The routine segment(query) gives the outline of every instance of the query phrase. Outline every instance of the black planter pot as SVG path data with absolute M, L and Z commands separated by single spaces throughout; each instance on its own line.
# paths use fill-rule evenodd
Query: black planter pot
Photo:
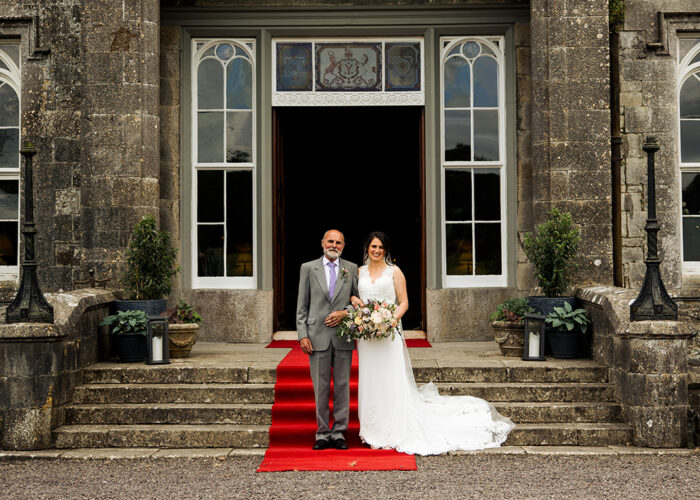
M 586 337 L 580 331 L 575 331 L 571 332 L 548 329 L 545 337 L 549 339 L 553 357 L 559 359 L 567 359 L 578 358 L 582 356 L 584 348 L 584 341 Z
M 556 297 L 534 296 L 527 296 L 528 303 L 537 311 L 537 313 L 545 316 L 554 311 L 554 307 L 562 307 L 567 301 L 573 308 L 575 305 L 575 297 Z
M 117 312 L 119 311 L 140 310 L 145 311 L 148 316 L 160 316 L 166 310 L 167 304 L 166 299 L 156 299 L 152 300 L 115 300 L 115 308 Z
M 135 334 L 121 335 L 113 334 L 111 337 L 111 341 L 115 352 L 119 358 L 120 362 L 130 363 L 135 362 L 143 362 L 147 355 L 146 336 L 141 334 Z

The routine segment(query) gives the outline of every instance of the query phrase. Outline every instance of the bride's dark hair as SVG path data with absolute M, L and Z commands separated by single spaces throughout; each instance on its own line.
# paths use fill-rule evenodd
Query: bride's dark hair
M 375 238 L 380 240 L 384 248 L 385 254 L 384 261 L 389 265 L 393 265 L 390 254 L 390 244 L 388 235 L 383 232 L 375 231 L 369 234 L 365 240 L 364 246 L 363 259 L 363 263 L 368 263 L 368 259 L 369 247 L 371 243 Z

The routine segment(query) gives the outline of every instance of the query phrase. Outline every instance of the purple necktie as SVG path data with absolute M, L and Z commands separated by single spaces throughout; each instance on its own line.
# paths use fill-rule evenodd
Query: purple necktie
M 332 299 L 334 295 L 337 278 L 335 269 L 336 263 L 334 262 L 329 262 L 329 295 Z

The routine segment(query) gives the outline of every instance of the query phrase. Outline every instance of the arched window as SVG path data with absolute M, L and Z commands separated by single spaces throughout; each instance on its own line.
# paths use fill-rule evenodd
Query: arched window
M 441 99 L 441 151 L 443 200 L 442 204 L 443 270 L 444 285 L 448 287 L 483 286 L 506 286 L 505 184 L 503 38 L 442 38 L 441 43 L 442 86 Z
M 20 133 L 20 97 L 19 44 L 15 43 L 0 44 L 0 279 L 6 278 L 16 279 L 18 272 L 19 226 L 18 222 L 19 212 L 19 193 L 20 161 L 19 157 Z
M 254 211 L 255 175 L 255 44 L 249 40 L 200 40 L 193 40 L 193 156 L 193 236 L 192 240 L 193 262 L 193 287 L 222 287 L 253 288 L 255 284 Z
M 700 274 L 700 38 L 686 38 L 679 40 L 679 56 L 680 60 L 679 71 L 680 160 L 682 191 L 681 200 L 683 244 L 682 249 L 684 274 Z

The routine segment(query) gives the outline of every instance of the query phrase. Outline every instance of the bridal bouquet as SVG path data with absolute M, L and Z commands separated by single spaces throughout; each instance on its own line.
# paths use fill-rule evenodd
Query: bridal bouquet
M 392 340 L 398 332 L 398 321 L 396 318 L 396 305 L 385 302 L 381 302 L 376 300 L 368 299 L 363 305 L 355 307 L 341 322 L 337 328 L 337 334 L 340 338 L 347 336 L 347 342 L 358 339 L 370 340 L 376 338 L 387 338 L 391 336 Z

